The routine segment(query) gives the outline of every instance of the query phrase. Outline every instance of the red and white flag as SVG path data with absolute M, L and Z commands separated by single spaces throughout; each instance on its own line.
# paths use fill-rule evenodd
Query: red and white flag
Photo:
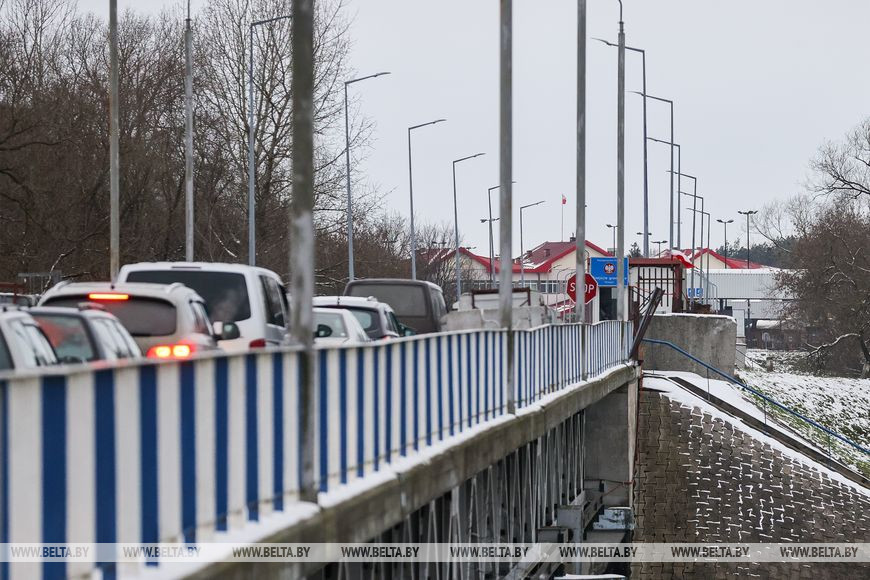
M 563 193 L 562 196 L 562 205 L 568 204 L 567 203 L 567 199 L 565 195 Z

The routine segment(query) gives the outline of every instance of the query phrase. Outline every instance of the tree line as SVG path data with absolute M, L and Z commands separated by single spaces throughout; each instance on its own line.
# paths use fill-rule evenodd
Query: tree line
M 0 280 L 13 281 L 20 272 L 50 272 L 66 280 L 108 279 L 109 207 L 108 23 L 94 15 L 78 11 L 74 0 L 0 0 Z M 180 6 L 150 16 L 128 10 L 119 16 L 120 206 L 121 262 L 184 259 L 184 16 Z M 279 0 L 208 0 L 193 22 L 195 247 L 198 261 L 247 262 L 247 173 L 249 22 L 288 14 L 290 2 Z M 347 252 L 343 81 L 353 75 L 348 63 L 350 18 L 344 0 L 318 1 L 315 19 L 315 206 L 318 292 L 342 289 L 347 277 Z M 290 23 L 286 20 L 255 28 L 253 43 L 254 124 L 255 132 L 257 263 L 287 276 L 289 239 L 287 217 L 292 196 L 292 171 Z M 351 102 L 352 180 L 358 193 L 353 217 L 357 276 L 409 276 L 409 235 L 406 220 L 382 209 L 380 197 L 355 169 L 370 145 L 373 124 L 356 113 Z M 445 237 L 444 225 L 418 225 L 421 249 Z

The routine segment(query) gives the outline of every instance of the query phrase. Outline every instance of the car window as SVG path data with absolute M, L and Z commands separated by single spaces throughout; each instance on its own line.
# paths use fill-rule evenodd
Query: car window
M 22 349 L 25 367 L 32 367 L 49 365 L 57 362 L 54 352 L 48 340 L 39 328 L 39 327 L 32 323 L 15 320 L 10 323 L 10 327 L 19 343 Z
M 213 329 L 210 328 L 210 323 L 208 317 L 202 304 L 197 302 L 191 302 L 190 306 L 194 320 L 194 328 L 195 332 L 209 335 L 213 334 Z
M 370 338 L 378 339 L 385 336 L 378 311 L 370 309 L 350 307 L 342 305 L 341 308 L 345 309 L 352 313 Z
M 447 314 L 446 305 L 444 300 L 443 295 L 440 291 L 430 290 L 429 293 L 431 300 L 432 306 L 432 310 L 437 320 Z
M 351 296 L 359 296 L 363 297 L 374 296 L 379 301 L 390 305 L 399 317 L 404 316 L 419 317 L 427 315 L 427 298 L 423 288 L 416 284 L 353 283 L 348 289 L 347 294 Z
M 107 325 L 101 318 L 93 322 L 92 327 L 94 331 L 96 339 L 101 345 L 104 356 L 104 360 L 118 360 L 119 356 L 118 348 L 116 344 L 116 339 L 110 331 Z
M 332 330 L 330 337 L 346 338 L 348 334 L 342 315 L 338 312 L 315 312 L 314 317 L 315 327 L 322 325 L 328 326 Z
M 126 282 L 145 282 L 166 284 L 181 283 L 197 292 L 204 300 L 210 320 L 222 322 L 236 322 L 249 319 L 251 314 L 246 278 L 240 273 L 174 269 L 170 270 L 132 271 L 127 275 Z
M 105 310 L 116 316 L 132 336 L 164 336 L 174 334 L 176 330 L 177 314 L 175 306 L 168 301 L 156 299 L 130 296 L 128 300 L 99 301 Z M 56 306 L 77 307 L 80 302 L 87 301 L 86 296 L 63 296 L 47 300 L 45 305 Z
M 132 355 L 123 336 L 118 332 L 115 324 L 111 321 L 107 319 L 100 319 L 98 322 L 102 323 L 111 339 L 114 346 L 114 351 L 118 358 L 128 358 Z
M 131 357 L 136 358 L 141 357 L 142 353 L 138 345 L 126 329 L 117 321 L 111 320 L 107 322 L 114 328 L 125 344 Z
M 401 334 L 399 328 L 400 330 L 400 324 L 396 317 L 394 313 L 390 312 L 387 317 L 388 321 L 389 330 L 391 330 L 397 333 Z
M 267 323 L 283 327 L 285 326 L 285 315 L 283 306 L 283 302 L 281 298 L 282 292 L 277 282 L 273 279 L 269 277 L 260 275 L 260 279 L 263 292 L 266 311 L 266 319 Z
M 0 333 L 0 370 L 8 370 L 13 368 L 11 356 L 5 341 Z
M 33 314 L 33 318 L 37 321 L 51 344 L 58 358 L 70 360 L 91 361 L 97 359 L 97 353 L 91 337 L 84 320 L 79 316 L 56 314 L 40 314 Z

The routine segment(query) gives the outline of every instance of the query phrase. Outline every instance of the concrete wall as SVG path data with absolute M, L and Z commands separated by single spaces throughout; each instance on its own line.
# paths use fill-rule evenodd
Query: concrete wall
M 607 494 L 605 498 L 605 505 L 621 506 L 630 505 L 630 489 L 623 483 L 632 480 L 635 439 L 637 382 L 633 381 L 610 394 L 585 410 L 585 439 L 584 437 L 585 454 L 584 477 L 587 483 L 587 489 L 595 489 L 602 481 Z
M 644 337 L 669 341 L 703 361 L 729 374 L 733 374 L 735 367 L 736 343 L 736 322 L 732 317 L 714 315 L 668 314 L 654 316 Z M 664 370 L 693 372 L 705 377 L 706 369 L 669 347 L 644 343 L 642 353 L 643 365 L 646 370 Z

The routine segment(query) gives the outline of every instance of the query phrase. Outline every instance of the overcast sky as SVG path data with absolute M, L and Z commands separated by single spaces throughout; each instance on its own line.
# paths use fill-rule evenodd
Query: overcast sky
M 682 172 L 699 176 L 699 191 L 714 219 L 738 219 L 737 210 L 756 209 L 801 190 L 809 160 L 824 141 L 838 139 L 868 114 L 870 45 L 866 42 L 866 23 L 870 21 L 870 3 L 851 0 L 735 0 L 725 3 L 708 0 L 625 0 L 626 44 L 647 50 L 648 93 L 675 100 L 675 140 L 683 146 Z M 414 132 L 414 188 L 418 219 L 453 224 L 451 160 L 482 151 L 487 155 L 458 165 L 459 233 L 480 254 L 488 253 L 486 189 L 498 183 L 498 0 L 348 0 L 353 39 L 352 63 L 359 76 L 387 69 L 392 75 L 353 85 L 362 113 L 376 123 L 373 143 L 361 168 L 369 184 L 387 194 L 387 207 L 408 213 L 407 126 L 443 117 L 449 122 Z M 514 0 L 514 208 L 540 200 L 547 203 L 525 211 L 525 248 L 560 238 L 560 195 L 566 194 L 564 237 L 574 231 L 575 175 L 576 0 Z M 616 223 L 616 50 L 590 40 L 588 48 L 587 237 L 602 246 L 612 245 L 606 223 Z M 643 180 L 642 98 L 626 94 L 626 246 L 641 238 Z M 669 147 L 651 143 L 649 150 L 650 227 L 653 241 L 668 239 Z M 615 0 L 588 0 L 588 35 L 616 41 L 618 4 Z M 649 135 L 666 140 L 670 131 L 667 105 L 648 102 Z M 627 53 L 627 90 L 641 90 L 641 71 L 639 54 Z M 121 9 L 152 10 L 174 2 L 119 0 Z M 81 7 L 107 16 L 109 0 L 80 0 Z M 691 215 L 683 210 L 683 247 L 690 247 Z M 746 236 L 740 219 L 729 230 L 729 239 Z M 722 225 L 714 223 L 712 246 L 722 244 Z M 518 220 L 515 215 L 514 249 L 519 252 Z

